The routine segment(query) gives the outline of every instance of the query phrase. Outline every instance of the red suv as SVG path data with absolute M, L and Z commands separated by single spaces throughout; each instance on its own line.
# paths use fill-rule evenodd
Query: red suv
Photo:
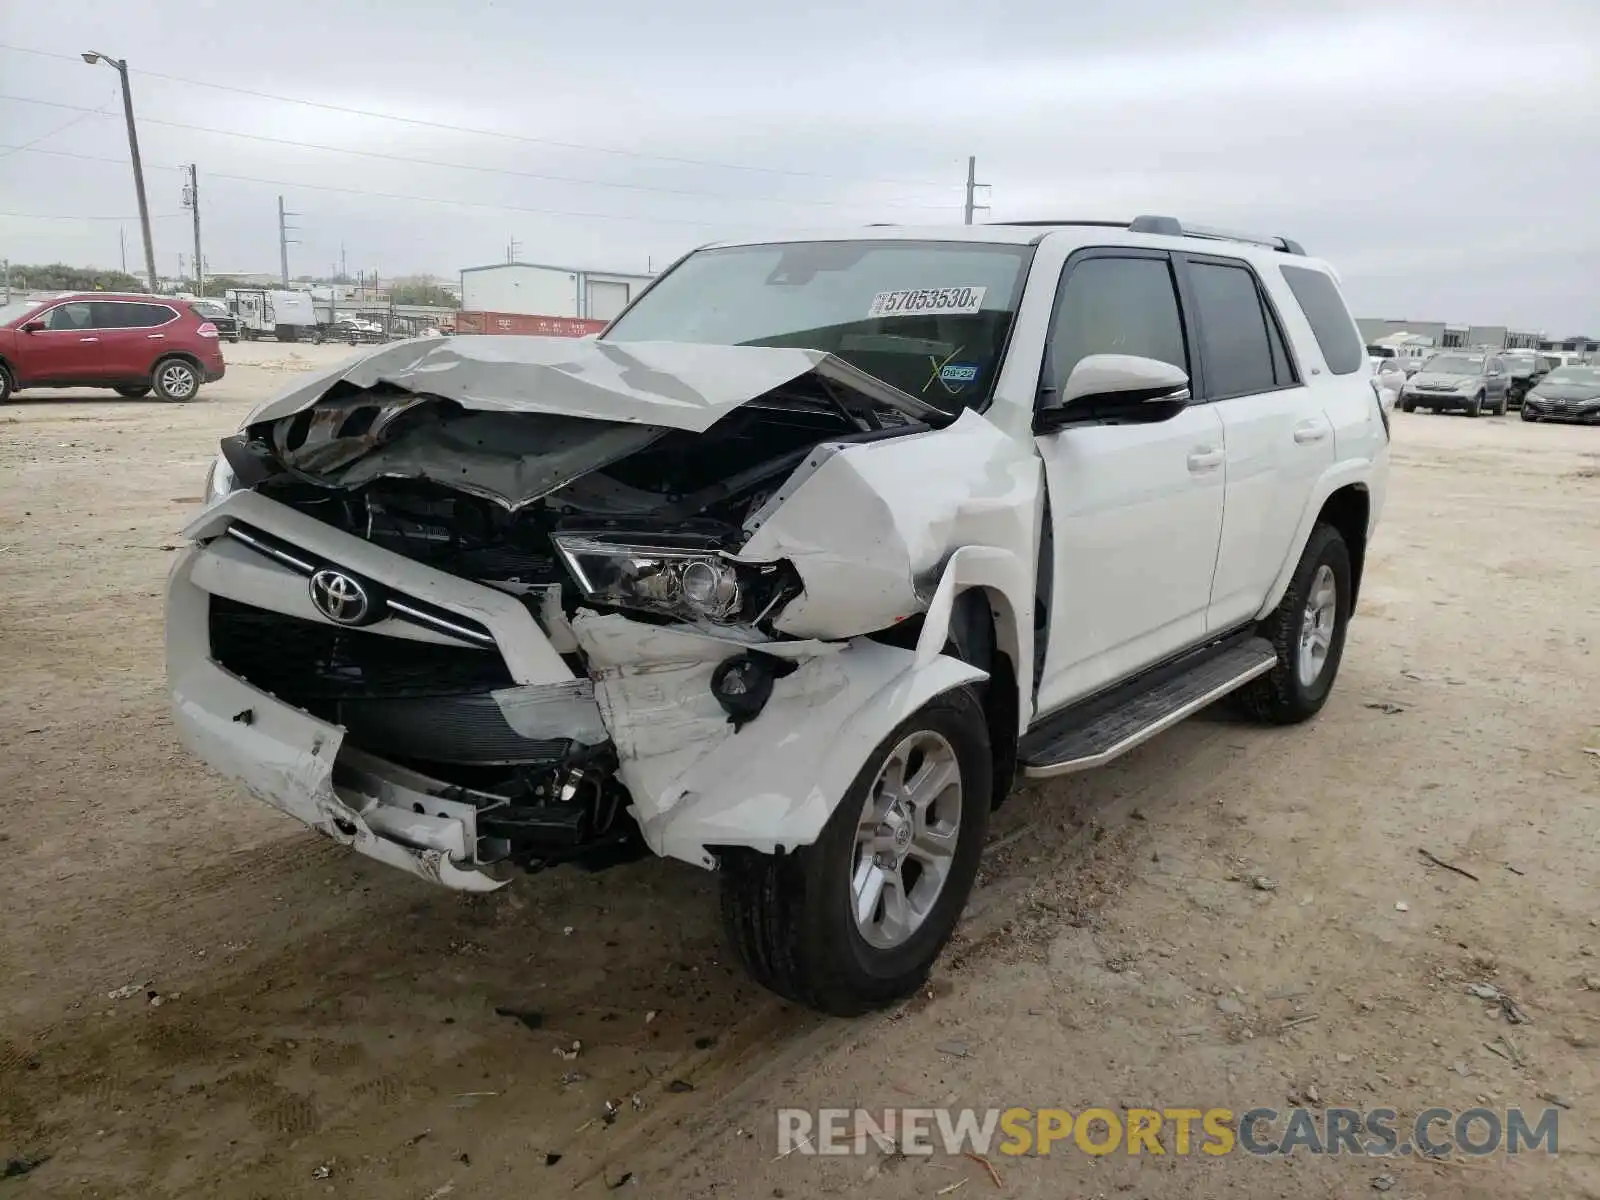
M 0 404 L 16 389 L 47 387 L 106 387 L 133 399 L 153 391 L 164 400 L 186 401 L 194 398 L 202 384 L 221 379 L 225 371 L 217 328 L 183 301 L 154 296 L 98 293 L 60 295 L 47 300 L 19 302 L 0 307 Z

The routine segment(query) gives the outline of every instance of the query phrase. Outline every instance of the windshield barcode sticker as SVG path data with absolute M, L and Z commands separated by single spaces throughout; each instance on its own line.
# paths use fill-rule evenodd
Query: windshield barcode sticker
M 973 314 L 981 311 L 986 289 L 983 285 L 931 289 L 883 291 L 874 296 L 867 315 L 868 319 L 906 315 Z

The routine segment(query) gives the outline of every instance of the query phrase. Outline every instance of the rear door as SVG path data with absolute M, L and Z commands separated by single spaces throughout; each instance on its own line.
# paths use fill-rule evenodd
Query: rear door
M 138 383 L 147 381 L 155 362 L 176 326 L 178 315 L 175 309 L 165 304 L 119 300 L 94 302 L 96 330 L 101 340 L 101 352 L 106 362 L 107 378 L 119 383 Z
M 1253 618 L 1273 584 L 1298 527 L 1306 496 L 1334 457 L 1333 428 L 1303 382 L 1300 369 L 1289 352 L 1281 318 L 1250 263 L 1225 256 L 1182 255 L 1179 270 L 1199 331 L 1199 349 L 1203 367 L 1203 395 L 1221 418 L 1225 444 L 1225 506 L 1220 544 L 1207 614 L 1207 631 L 1215 634 Z

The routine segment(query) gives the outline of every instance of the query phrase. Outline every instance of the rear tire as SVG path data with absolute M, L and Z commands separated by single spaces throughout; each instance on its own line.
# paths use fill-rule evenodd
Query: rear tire
M 1509 399 L 1507 395 L 1503 393 L 1493 411 L 1493 415 L 1503 417 L 1507 414 L 1509 403 Z
M 1402 412 L 1409 413 L 1415 411 L 1416 405 L 1415 401 L 1409 400 L 1402 400 L 1399 406 Z
M 114 389 L 120 396 L 131 399 L 142 398 L 151 391 L 151 385 L 141 385 L 137 386 L 118 387 Z
M 775 856 L 740 848 L 723 853 L 720 874 L 722 919 L 729 940 L 755 981 L 788 999 L 836 1016 L 858 1016 L 917 992 L 959 920 L 978 868 L 991 808 L 991 751 L 983 710 L 972 690 L 961 688 L 937 697 L 897 726 L 868 758 L 815 843 Z M 869 885 L 877 867 L 870 851 L 876 840 L 866 811 L 902 794 L 910 804 L 890 803 L 877 830 L 893 829 L 885 844 L 892 847 L 907 811 L 913 812 L 911 842 L 893 871 L 899 887 L 881 886 L 859 921 L 857 880 Z M 913 785 L 922 770 L 935 770 L 942 752 L 946 763 L 954 762 L 959 792 L 948 785 L 915 803 L 916 788 L 885 786 L 884 774 L 899 755 Z M 913 903 L 927 880 L 917 848 L 930 845 L 948 856 L 941 882 L 920 906 Z M 930 837 L 928 824 L 947 825 L 951 797 L 957 799 L 955 829 Z M 910 915 L 908 932 L 898 932 L 890 913 L 895 908 Z M 895 849 L 878 850 L 894 859 Z
M 1273 724 L 1295 724 L 1314 716 L 1324 706 L 1337 674 L 1345 641 L 1351 597 L 1351 564 L 1348 547 L 1338 529 L 1322 522 L 1315 526 L 1278 609 L 1261 623 L 1257 631 L 1274 645 L 1279 660 L 1273 669 L 1236 692 L 1237 704 L 1251 717 Z M 1320 642 L 1320 655 L 1313 647 Z
M 13 378 L 9 370 L 4 364 L 0 362 L 0 404 L 4 404 L 10 399 L 15 387 Z
M 201 377 L 199 370 L 192 363 L 180 358 L 166 358 L 157 363 L 152 375 L 152 385 L 157 397 L 170 402 L 184 402 L 194 399 L 200 387 Z

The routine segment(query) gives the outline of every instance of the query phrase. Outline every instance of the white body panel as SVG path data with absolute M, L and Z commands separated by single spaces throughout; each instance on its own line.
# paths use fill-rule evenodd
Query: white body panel
M 1159 424 L 1075 427 L 1037 438 L 1045 468 L 1054 541 L 1053 585 L 1045 670 L 1038 689 L 1038 710 L 1047 713 L 1200 639 L 1206 631 L 1206 611 L 1224 515 L 1223 426 L 1214 406 L 1199 406 Z

